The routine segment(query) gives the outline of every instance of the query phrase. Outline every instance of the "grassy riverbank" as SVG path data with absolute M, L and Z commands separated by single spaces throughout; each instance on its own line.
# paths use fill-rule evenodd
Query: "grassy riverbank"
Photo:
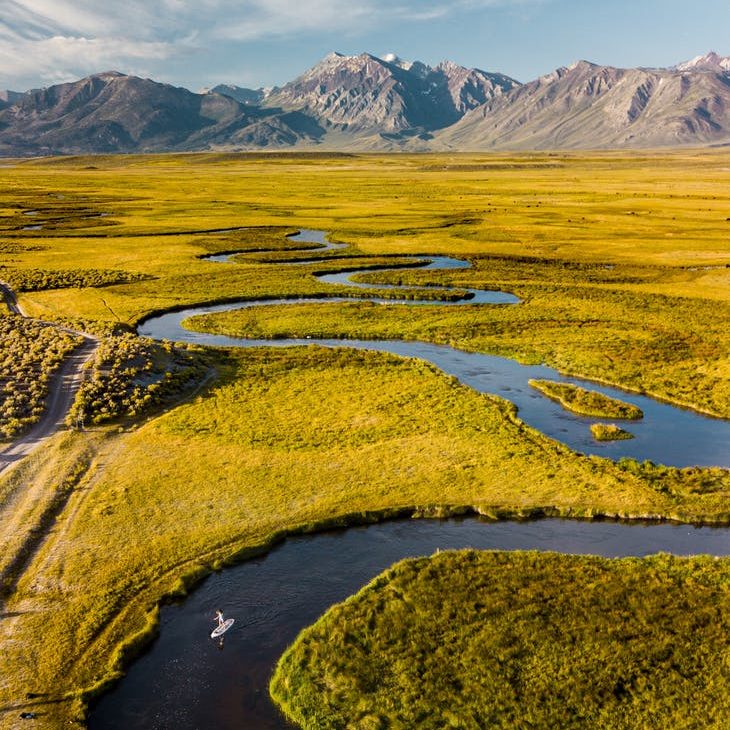
M 599 392 L 584 389 L 573 384 L 531 379 L 529 385 L 550 398 L 558 402 L 566 409 L 580 414 L 602 418 L 613 418 L 633 420 L 641 419 L 643 415 L 642 411 L 637 406 L 606 396 Z
M 18 297 L 27 313 L 51 320 L 80 322 L 97 332 L 124 331 L 155 310 L 223 300 L 362 293 L 317 282 L 313 272 L 397 262 L 401 255 L 444 253 L 469 259 L 473 271 L 369 273 L 368 280 L 413 285 L 439 284 L 513 291 L 525 302 L 518 306 L 407 307 L 357 303 L 268 307 L 204 320 L 205 328 L 252 336 L 346 336 L 420 339 L 550 364 L 569 372 L 648 392 L 722 416 L 730 416 L 730 260 L 729 151 L 653 154 L 539 155 L 552 166 L 534 167 L 533 156 L 383 156 L 327 157 L 208 155 L 77 158 L 23 161 L 0 171 L 0 245 L 5 263 L 30 289 Z M 157 602 L 219 565 L 263 548 L 285 532 L 409 513 L 436 515 L 470 508 L 491 516 L 542 514 L 643 516 L 722 522 L 730 520 L 728 471 L 678 470 L 580 457 L 523 426 L 506 403 L 474 393 L 424 364 L 372 353 L 334 352 L 313 348 L 211 355 L 210 365 L 219 375 L 197 399 L 142 422 L 123 351 L 144 352 L 127 334 L 98 366 L 105 376 L 90 394 L 109 415 L 137 412 L 136 420 L 62 436 L 0 480 L 0 538 L 5 596 L 1 623 L 0 726 L 14 728 L 22 708 L 42 713 L 41 722 L 54 729 L 81 715 L 82 698 L 100 689 L 154 629 Z M 290 267 L 269 263 L 272 248 L 284 259 L 307 247 L 284 237 L 300 226 L 326 229 L 349 248 L 328 253 L 324 263 Z M 248 250 L 232 264 L 215 264 L 200 258 L 210 252 Z M 161 375 L 140 354 L 130 365 L 143 380 Z
M 274 698 L 297 724 L 310 730 L 333 730 L 352 727 L 375 728 L 567 728 L 627 730 L 642 727 L 723 728 L 730 713 L 728 654 L 730 650 L 730 604 L 727 587 L 730 576 L 728 561 L 709 558 L 682 559 L 667 556 L 618 560 L 539 553 L 510 553 L 461 551 L 401 562 L 347 601 L 334 607 L 301 635 L 280 661 L 270 687 Z
M 303 337 L 417 340 L 448 344 L 460 349 L 512 357 L 527 364 L 545 363 L 566 373 L 615 384 L 724 417 L 730 417 L 730 332 L 724 323 L 730 320 L 730 306 L 693 299 L 652 298 L 603 290 L 556 286 L 547 287 L 518 282 L 503 285 L 525 300 L 521 305 L 438 307 L 382 306 L 374 303 L 300 304 L 238 311 L 196 318 L 189 323 L 190 327 L 228 335 L 261 338 Z M 686 323 L 697 323 L 688 329 Z
M 41 702 L 68 697 L 69 703 L 42 707 L 52 718 L 81 712 L 73 700 L 118 673 L 129 642 L 134 645 L 154 627 L 156 603 L 162 595 L 183 590 L 191 579 L 288 531 L 374 519 L 379 514 L 446 514 L 469 507 L 491 516 L 540 514 L 650 516 L 674 516 L 681 519 L 727 518 L 729 485 L 725 473 L 718 472 L 709 488 L 682 492 L 690 476 L 671 469 L 655 486 L 643 472 L 631 473 L 605 460 L 580 457 L 519 423 L 505 402 L 475 393 L 423 363 L 372 353 L 311 348 L 235 352 L 216 363 L 221 379 L 198 398 L 126 434 L 105 429 L 74 435 L 82 474 L 54 528 L 31 556 L 7 601 L 0 631 L 5 669 L 0 684 L 0 707 L 35 705 L 25 694 L 42 694 Z M 39 463 L 50 487 L 56 482 L 47 465 L 72 448 L 44 454 Z

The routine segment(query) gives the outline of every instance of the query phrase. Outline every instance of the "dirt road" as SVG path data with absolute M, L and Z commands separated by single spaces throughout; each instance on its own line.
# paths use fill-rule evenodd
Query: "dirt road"
M 59 328 L 84 337 L 84 343 L 71 353 L 51 380 L 46 410 L 38 423 L 28 432 L 0 451 L 0 472 L 29 454 L 64 426 L 64 420 L 74 400 L 83 379 L 84 365 L 94 357 L 98 344 L 98 339 L 86 333 L 59 327 Z M 18 305 L 13 290 L 6 284 L 0 281 L 0 290 L 5 297 L 8 307 L 12 313 L 25 316 Z

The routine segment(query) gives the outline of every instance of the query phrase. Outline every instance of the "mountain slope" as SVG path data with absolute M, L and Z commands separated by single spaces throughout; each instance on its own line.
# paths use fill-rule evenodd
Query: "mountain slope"
M 24 93 L 0 92 L 0 156 L 221 149 L 236 150 L 314 146 L 350 151 L 533 149 L 636 147 L 730 144 L 730 59 L 712 52 L 666 69 L 623 69 L 581 61 L 523 85 L 504 75 L 466 68 L 446 60 L 434 67 L 389 55 L 381 59 L 368 53 L 349 57 L 334 52 L 292 82 L 271 90 L 221 85 L 203 94 L 115 72 L 100 73 L 79 81 Z
M 272 92 L 266 101 L 267 106 L 299 109 L 315 117 L 324 123 L 355 134 L 370 132 L 411 135 L 440 129 L 454 123 L 468 110 L 517 86 L 517 82 L 505 76 L 462 67 L 446 62 L 433 69 L 419 62 L 407 63 L 393 56 L 385 60 L 366 53 L 351 57 L 332 53 L 297 79 Z
M 92 75 L 77 82 L 59 85 L 26 94 L 15 104 L 0 111 L 0 151 L 15 154 L 71 154 L 83 152 L 146 152 L 170 150 L 204 149 L 219 146 L 254 147 L 292 145 L 303 139 L 315 139 L 322 135 L 316 124 L 298 115 L 286 115 L 245 107 L 229 97 L 213 94 L 197 95 L 184 89 L 114 72 Z
M 465 115 L 463 119 L 440 135 L 437 140 L 439 147 L 469 149 L 503 148 L 526 149 L 611 147 L 647 147 L 690 144 L 722 143 L 730 139 L 730 74 L 721 72 L 627 69 L 600 66 L 583 61 L 521 86 L 508 94 L 489 101 Z
M 19 102 L 24 94 L 17 92 L 9 90 L 0 90 L 0 109 L 3 109 Z

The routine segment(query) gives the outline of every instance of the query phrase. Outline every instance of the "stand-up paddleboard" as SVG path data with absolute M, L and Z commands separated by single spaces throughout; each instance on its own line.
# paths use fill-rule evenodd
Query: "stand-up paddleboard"
M 211 634 L 211 638 L 217 638 L 223 635 L 234 623 L 235 619 L 231 618 L 225 620 L 222 624 L 215 628 Z

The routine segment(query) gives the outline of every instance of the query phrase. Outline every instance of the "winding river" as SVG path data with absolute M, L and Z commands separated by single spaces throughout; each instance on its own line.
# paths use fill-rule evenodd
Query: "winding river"
M 506 358 L 462 351 L 451 347 L 414 341 L 314 339 L 252 340 L 192 331 L 183 326 L 185 320 L 198 315 L 224 312 L 237 309 L 285 304 L 359 301 L 350 297 L 340 298 L 336 296 L 338 284 L 365 289 L 405 289 L 394 285 L 377 285 L 351 281 L 352 277 L 368 269 L 360 269 L 334 274 L 318 275 L 319 280 L 333 285 L 333 297 L 322 298 L 243 301 L 209 306 L 194 307 L 153 317 L 140 324 L 139 334 L 156 339 L 165 339 L 212 346 L 241 347 L 279 347 L 299 345 L 314 345 L 373 350 L 425 360 L 477 391 L 501 396 L 517 406 L 520 418 L 529 425 L 579 452 L 617 459 L 626 457 L 679 467 L 692 466 L 715 466 L 730 467 L 730 422 L 713 418 L 641 395 L 574 377 L 568 377 L 547 366 L 526 366 Z M 600 442 L 594 441 L 589 428 L 591 424 L 607 420 L 578 415 L 566 410 L 528 385 L 529 379 L 544 379 L 574 383 L 636 405 L 644 412 L 644 419 L 622 425 L 635 436 L 631 440 Z M 467 290 L 470 298 L 449 302 L 390 300 L 366 298 L 386 306 L 454 306 L 517 305 L 520 299 L 511 294 L 499 291 Z M 414 257 L 414 261 L 427 261 L 420 267 L 426 270 L 470 268 L 468 262 L 446 257 L 422 257 Z M 319 252 L 345 247 L 345 244 L 327 243 L 324 231 L 305 230 L 290 238 L 295 242 L 323 244 Z M 222 254 L 208 257 L 213 262 L 228 263 L 235 254 Z M 322 263 L 322 259 L 300 259 L 292 264 Z
M 616 557 L 657 553 L 730 555 L 730 530 L 663 524 L 630 524 L 549 519 L 532 522 L 485 523 L 475 519 L 458 520 L 407 520 L 290 538 L 266 555 L 209 577 L 184 602 L 161 609 L 161 632 L 150 651 L 133 664 L 124 680 L 95 704 L 88 719 L 92 730 L 175 728 L 181 730 L 200 728 L 270 730 L 290 727 L 268 699 L 268 680 L 276 660 L 301 629 L 315 621 L 331 604 L 341 601 L 394 562 L 408 556 L 430 554 L 439 549 L 535 549 Z M 247 347 L 309 345 L 377 350 L 427 360 L 477 390 L 501 395 L 517 405 L 522 420 L 577 450 L 617 458 L 625 455 L 682 466 L 690 464 L 729 465 L 730 424 L 613 388 L 589 384 L 593 389 L 638 405 L 646 415 L 628 428 L 637 435 L 634 441 L 597 445 L 588 434 L 588 425 L 597 420 L 574 415 L 531 389 L 526 381 L 533 376 L 583 384 L 579 378 L 566 378 L 548 367 L 527 367 L 503 358 L 462 352 L 456 349 L 416 342 L 317 340 L 254 341 L 193 332 L 181 326 L 185 319 L 200 314 L 290 302 L 286 300 L 231 303 L 164 314 L 148 320 L 138 330 L 146 336 L 212 345 Z M 237 619 L 222 646 L 207 638 L 216 608 Z M 501 292 L 474 292 L 474 298 L 462 303 L 513 304 L 517 298 Z M 466 262 L 440 257 L 431 259 L 430 268 L 465 268 Z M 296 239 L 321 243 L 331 249 L 322 232 L 304 231 Z M 349 273 L 319 277 L 333 284 L 352 284 Z M 230 262 L 230 254 L 208 257 L 219 263 Z M 410 305 L 450 306 L 431 302 L 406 302 Z M 333 298 L 324 301 L 353 301 Z
M 248 561 L 210 577 L 182 603 L 161 609 L 161 633 L 150 650 L 132 665 L 126 677 L 93 708 L 90 717 L 90 730 L 200 730 L 210 728 L 218 730 L 281 730 L 291 728 L 268 698 L 268 681 L 277 659 L 303 628 L 311 624 L 333 604 L 346 598 L 396 561 L 409 556 L 428 555 L 439 549 L 472 547 L 479 549 L 535 549 L 608 556 L 645 555 L 667 550 L 678 554 L 704 553 L 730 555 L 730 532 L 726 529 L 561 520 L 488 523 L 472 519 L 460 521 L 413 520 L 392 522 L 290 539 L 264 557 Z M 208 637 L 217 608 L 237 619 L 222 648 Z

